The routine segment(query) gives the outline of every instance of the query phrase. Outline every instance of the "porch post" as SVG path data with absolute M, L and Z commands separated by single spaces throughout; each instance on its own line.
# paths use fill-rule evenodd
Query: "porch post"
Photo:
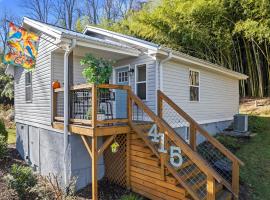
M 97 169 L 98 171 L 97 167 L 98 157 L 97 142 L 97 138 L 98 137 L 94 136 L 92 138 L 92 200 L 98 200 L 98 180 Z

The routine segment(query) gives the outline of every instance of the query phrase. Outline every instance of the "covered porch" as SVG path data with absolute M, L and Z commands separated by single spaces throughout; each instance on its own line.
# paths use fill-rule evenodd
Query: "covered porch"
M 106 154 L 106 150 L 115 140 L 119 143 L 123 140 L 125 149 L 121 152 L 125 157 L 123 158 L 112 157 L 118 159 L 127 162 L 125 154 L 128 153 L 126 142 L 130 131 L 128 124 L 129 119 L 128 96 L 129 85 L 114 85 L 108 84 L 102 85 L 88 84 L 82 74 L 83 68 L 80 64 L 80 60 L 88 53 L 96 57 L 115 61 L 115 67 L 119 61 L 125 59 L 136 58 L 140 53 L 136 50 L 119 46 L 115 47 L 88 43 L 83 43 L 78 41 L 71 45 L 66 49 L 57 49 L 52 54 L 52 81 L 56 81 L 60 82 L 61 87 L 52 90 L 52 127 L 59 130 L 63 130 L 64 136 L 64 149 L 68 150 L 69 135 L 75 135 L 79 136 L 87 151 L 91 160 L 92 198 L 98 199 L 97 195 L 98 179 L 99 160 Z M 124 184 L 128 182 L 127 180 L 122 180 L 129 176 L 124 173 L 128 170 L 123 170 L 121 177 L 117 177 L 117 173 L 110 178 Z M 105 163 L 113 159 L 110 154 L 106 159 Z M 114 169 L 108 169 L 111 175 Z M 66 184 L 68 178 L 66 177 Z

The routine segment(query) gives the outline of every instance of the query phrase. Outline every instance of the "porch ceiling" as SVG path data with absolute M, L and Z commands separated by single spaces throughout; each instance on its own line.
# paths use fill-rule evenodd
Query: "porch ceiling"
M 116 50 L 100 48 L 87 47 L 83 46 L 78 46 L 78 45 L 74 48 L 73 53 L 74 56 L 83 57 L 87 54 L 91 54 L 97 57 L 103 58 L 106 59 L 110 59 L 114 61 L 116 61 L 127 58 L 132 57 L 137 57 L 138 55 L 137 53 L 133 53 L 128 51 L 120 50 L 116 49 Z M 55 50 L 56 53 L 64 53 L 64 50 L 59 48 L 60 49 Z

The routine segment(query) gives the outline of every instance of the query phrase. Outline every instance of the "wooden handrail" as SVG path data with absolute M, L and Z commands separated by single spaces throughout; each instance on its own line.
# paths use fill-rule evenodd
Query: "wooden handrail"
M 237 161 L 239 164 L 243 166 L 245 164 L 238 158 L 222 144 L 217 140 L 213 137 L 204 129 L 192 118 L 178 106 L 168 97 L 162 92 L 163 91 L 158 90 L 159 96 L 161 98 L 166 102 L 179 114 L 187 121 L 191 124 L 195 126 L 195 127 L 204 137 L 208 139 L 208 141 L 221 151 L 224 155 L 228 157 L 233 161 Z
M 113 89 L 128 90 L 130 86 L 126 85 L 122 85 L 108 84 L 99 84 L 101 85 L 97 85 L 97 88 L 112 89 Z
M 217 140 L 213 137 L 185 112 L 178 106 L 168 97 L 162 92 L 158 89 L 158 98 L 160 98 L 159 102 L 163 100 L 167 103 L 181 116 L 188 122 L 190 123 L 192 129 L 198 130 L 205 138 L 221 152 L 229 159 L 232 161 L 232 183 L 230 184 L 224 179 L 223 178 L 223 183 L 233 194 L 236 198 L 238 198 L 239 190 L 239 164 L 243 166 L 245 164 L 238 158 L 222 144 Z M 194 139 L 193 137 L 193 140 L 196 140 L 196 135 Z M 194 147 L 194 143 L 192 146 Z M 194 134 L 193 136 L 196 134 L 192 133 Z
M 131 87 L 127 85 L 123 85 L 107 84 L 100 84 L 95 86 L 98 88 L 111 89 L 127 90 Z M 96 84 L 85 83 L 87 84 L 83 84 L 75 85 L 70 87 L 70 90 L 77 90 L 86 89 L 90 89 Z M 54 88 L 54 92 L 59 93 L 57 92 L 62 92 L 64 91 L 64 87 L 59 88 L 55 89 Z
M 191 149 L 181 138 L 177 137 L 177 135 L 173 129 L 166 122 L 160 118 L 142 102 L 142 100 L 137 97 L 132 91 L 129 92 L 130 96 L 137 105 L 158 125 L 158 127 L 165 131 L 165 135 L 166 135 L 177 145 L 181 147 L 181 148 L 185 153 L 193 162 L 197 164 L 198 168 L 206 174 L 212 174 L 213 177 L 220 183 L 225 180 L 210 166 L 209 166 L 205 160 L 203 160 L 199 154 Z

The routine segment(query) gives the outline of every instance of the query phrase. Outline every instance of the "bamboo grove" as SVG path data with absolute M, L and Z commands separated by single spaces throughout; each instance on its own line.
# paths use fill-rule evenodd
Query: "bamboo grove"
M 270 28 L 270 0 L 164 0 L 157 3 L 147 3 L 142 10 L 131 12 L 125 19 L 106 27 L 116 31 L 135 36 L 164 45 L 188 54 L 207 60 L 248 75 L 249 79 L 245 82 L 241 82 L 240 93 L 243 96 L 254 96 L 261 97 L 270 95 Z

